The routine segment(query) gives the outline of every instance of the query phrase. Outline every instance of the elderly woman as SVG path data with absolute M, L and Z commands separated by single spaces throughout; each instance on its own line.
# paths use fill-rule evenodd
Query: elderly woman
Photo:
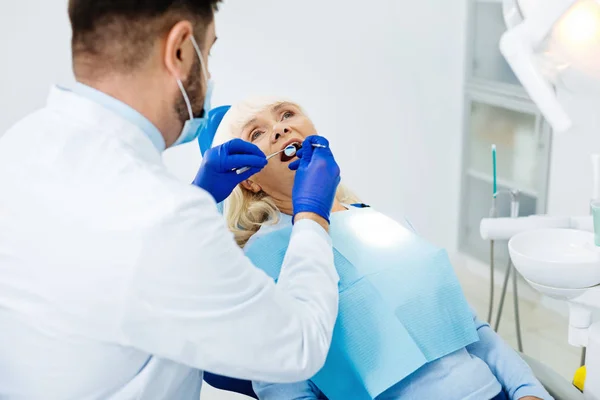
M 525 362 L 486 324 L 478 320 L 471 312 L 444 252 L 434 248 L 409 230 L 362 204 L 341 184 L 332 211 L 330 231 L 335 251 L 336 267 L 340 275 L 340 310 L 329 355 L 323 368 L 312 380 L 290 384 L 253 382 L 254 390 L 261 400 L 317 399 L 345 400 L 378 399 L 551 399 L 549 395 L 535 378 Z M 300 160 L 284 152 L 271 158 L 264 169 L 239 185 L 224 204 L 224 214 L 237 242 L 257 265 L 276 280 L 285 252 L 288 232 L 292 224 L 292 194 L 295 172 Z M 318 131 L 299 105 L 278 98 L 262 98 L 242 102 L 231 107 L 221 122 L 214 138 L 213 146 L 238 138 L 255 144 L 268 156 L 291 146 L 298 148 L 305 142 L 297 157 L 319 150 L 304 140 Z

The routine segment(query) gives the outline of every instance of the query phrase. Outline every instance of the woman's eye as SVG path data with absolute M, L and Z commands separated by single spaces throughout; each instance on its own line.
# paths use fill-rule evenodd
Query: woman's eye
M 294 113 L 290 111 L 287 111 L 283 114 L 282 119 L 287 119 L 292 117 L 293 115 L 294 117 Z
M 251 141 L 253 141 L 259 138 L 260 136 L 260 135 L 264 132 L 256 130 L 258 131 L 254 131 L 251 135 Z

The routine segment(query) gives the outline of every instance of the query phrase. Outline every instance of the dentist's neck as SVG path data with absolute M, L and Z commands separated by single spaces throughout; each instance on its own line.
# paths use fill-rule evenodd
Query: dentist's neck
M 175 120 L 173 107 L 165 103 L 165 96 L 157 96 L 156 93 L 166 93 L 165 88 L 161 86 L 162 79 L 157 79 L 156 74 L 152 71 L 140 71 L 130 76 L 118 74 L 112 74 L 108 76 L 104 76 L 92 77 L 81 74 L 76 77 L 78 82 L 84 84 L 102 92 L 126 104 L 141 114 L 146 118 L 161 132 L 166 143 L 167 147 L 171 145 L 181 129 L 180 122 Z

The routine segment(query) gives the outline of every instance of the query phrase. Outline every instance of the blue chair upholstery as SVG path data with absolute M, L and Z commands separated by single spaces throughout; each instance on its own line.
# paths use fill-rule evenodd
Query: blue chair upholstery
M 203 131 L 199 134 L 198 138 L 198 142 L 200 149 L 201 155 L 204 156 L 205 152 L 212 147 L 212 143 L 215 135 L 220 123 L 231 106 L 227 105 L 223 105 L 212 109 L 208 113 L 208 121 Z M 218 211 L 223 215 L 223 204 L 219 203 L 217 206 Z
M 198 141 L 202 157 L 207 150 L 211 148 L 217 130 L 223 118 L 231 106 L 225 105 L 226 106 L 221 106 L 211 109 L 208 113 L 208 120 L 203 131 L 198 135 Z

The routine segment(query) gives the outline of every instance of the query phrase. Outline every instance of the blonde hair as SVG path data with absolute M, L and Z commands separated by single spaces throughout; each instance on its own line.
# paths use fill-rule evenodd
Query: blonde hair
M 265 224 L 276 224 L 279 220 L 280 211 L 270 197 L 264 192 L 255 193 L 238 185 L 224 202 L 224 214 L 229 229 L 233 234 L 238 245 L 243 248 L 251 237 Z M 286 102 L 295 103 L 278 97 L 261 97 L 247 100 L 233 105 L 223 118 L 213 140 L 213 147 L 238 137 L 243 126 L 257 114 L 273 106 Z M 341 203 L 353 204 L 361 201 L 349 190 L 340 183 L 335 198 Z

